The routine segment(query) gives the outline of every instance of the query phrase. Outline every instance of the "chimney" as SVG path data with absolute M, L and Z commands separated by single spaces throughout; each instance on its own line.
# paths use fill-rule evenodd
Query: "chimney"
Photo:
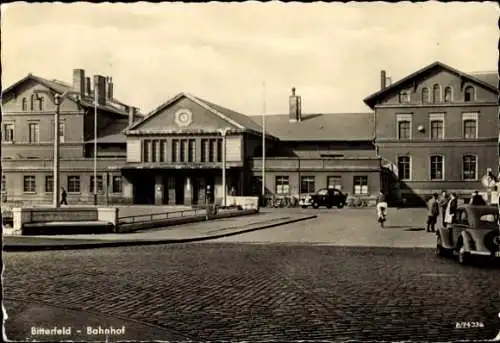
M 137 112 L 137 108 L 132 106 L 129 106 L 127 107 L 129 119 L 129 125 L 130 125 L 134 122 L 135 122 Z
M 97 96 L 97 103 L 101 105 L 105 105 L 106 103 L 106 78 L 101 75 L 94 75 L 94 91 L 95 95 L 93 96 Z
M 108 100 L 112 101 L 114 96 L 113 91 L 113 84 L 112 79 L 111 77 L 107 77 L 107 91 L 106 95 Z
M 85 85 L 86 87 L 85 91 L 87 96 L 91 96 L 92 95 L 91 88 L 91 79 L 90 77 L 86 77 L 85 80 Z
M 82 69 L 74 69 L 73 72 L 73 90 L 81 95 L 84 95 L 85 89 L 85 71 Z
M 292 89 L 292 93 L 289 99 L 289 122 L 300 122 L 301 120 L 301 97 L 296 95 L 296 90 L 294 86 Z
M 385 89 L 387 85 L 386 84 L 387 77 L 386 76 L 386 72 L 385 70 L 381 70 L 380 74 L 381 90 L 384 90 Z

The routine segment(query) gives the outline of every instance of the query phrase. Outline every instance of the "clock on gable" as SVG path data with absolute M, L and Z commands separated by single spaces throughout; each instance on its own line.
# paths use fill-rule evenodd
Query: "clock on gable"
M 183 127 L 189 126 L 192 122 L 192 114 L 189 110 L 185 109 L 179 109 L 175 114 L 175 122 L 178 126 Z

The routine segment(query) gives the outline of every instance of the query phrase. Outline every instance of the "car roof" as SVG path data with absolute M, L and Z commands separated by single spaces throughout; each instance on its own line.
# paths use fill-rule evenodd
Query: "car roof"
M 467 212 L 467 216 L 470 224 L 474 226 L 477 225 L 481 216 L 484 215 L 490 214 L 497 215 L 499 214 L 499 210 L 497 206 L 493 205 L 462 205 L 457 208 L 465 210 Z

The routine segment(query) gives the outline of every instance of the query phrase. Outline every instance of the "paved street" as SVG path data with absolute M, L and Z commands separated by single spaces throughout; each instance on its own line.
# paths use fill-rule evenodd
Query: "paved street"
M 10 318 L 6 323 L 6 334 L 11 339 L 33 338 L 52 341 L 62 337 L 46 336 L 30 336 L 31 326 L 70 325 L 74 327 L 109 325 L 128 328 L 125 335 L 107 337 L 111 340 L 140 338 L 144 340 L 160 337 L 169 339 L 252 341 L 272 339 L 280 341 L 304 339 L 319 340 L 370 340 L 455 341 L 461 339 L 493 338 L 500 332 L 500 269 L 458 266 L 453 260 L 438 259 L 431 248 L 404 248 L 412 239 L 432 246 L 433 235 L 415 230 L 423 210 L 392 210 L 386 230 L 380 230 L 372 218 L 372 210 L 345 210 L 318 210 L 318 219 L 254 232 L 216 241 L 202 243 L 113 248 L 91 250 L 13 253 L 4 253 L 4 292 L 6 310 Z M 104 335 L 81 339 L 105 339 Z M 257 242 L 261 244 L 240 244 Z

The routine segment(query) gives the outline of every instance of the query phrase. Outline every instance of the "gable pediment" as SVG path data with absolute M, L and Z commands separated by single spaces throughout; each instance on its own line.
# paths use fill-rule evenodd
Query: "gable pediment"
M 221 129 L 239 130 L 243 128 L 238 124 L 209 107 L 195 98 L 184 94 L 180 94 L 156 109 L 147 116 L 140 122 L 129 128 L 129 133 L 165 133 L 188 132 L 196 133 L 199 132 L 216 132 Z

